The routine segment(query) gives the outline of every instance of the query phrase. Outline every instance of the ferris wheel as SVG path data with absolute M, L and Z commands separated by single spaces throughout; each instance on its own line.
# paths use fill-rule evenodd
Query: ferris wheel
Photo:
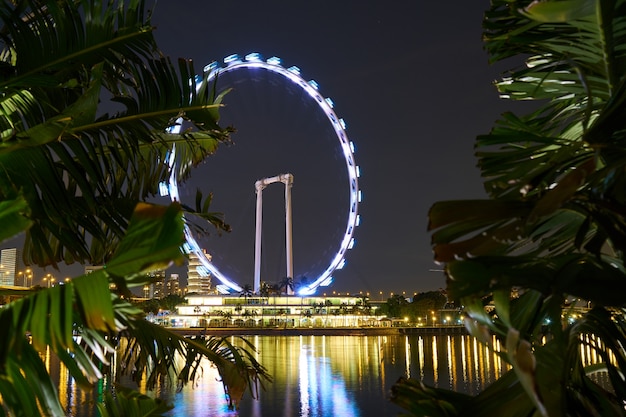
M 343 232 L 337 242 L 333 243 L 334 248 L 324 257 L 328 258 L 322 271 L 312 278 L 298 290 L 298 295 L 312 295 L 319 287 L 328 286 L 333 280 L 333 274 L 344 267 L 346 254 L 355 244 L 354 233 L 360 222 L 358 207 L 361 200 L 361 192 L 358 184 L 360 172 L 354 157 L 354 144 L 348 139 L 345 122 L 335 114 L 333 101 L 320 95 L 318 84 L 313 80 L 306 81 L 301 75 L 301 70 L 297 66 L 284 67 L 279 57 L 272 57 L 265 60 L 257 53 L 251 53 L 242 58 L 238 55 L 230 55 L 223 60 L 223 64 L 213 62 L 204 68 L 204 76 L 209 82 L 227 74 L 241 73 L 245 77 L 249 70 L 262 70 L 270 73 L 299 90 L 313 102 L 318 110 L 322 112 L 333 133 L 336 145 L 345 163 L 343 171 L 347 180 L 344 189 L 348 206 L 344 208 Z M 189 227 L 185 226 L 187 250 L 197 256 L 202 266 L 198 271 L 202 275 L 211 276 L 219 281 L 218 289 L 223 293 L 242 290 L 239 277 L 229 276 L 222 272 L 223 266 L 219 266 L 202 249 Z M 168 193 L 172 201 L 180 201 L 179 185 L 175 173 L 175 149 L 170 157 L 171 175 L 168 187 Z

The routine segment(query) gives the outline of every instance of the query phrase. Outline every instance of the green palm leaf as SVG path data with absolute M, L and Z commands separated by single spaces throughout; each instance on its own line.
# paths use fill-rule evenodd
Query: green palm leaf
M 110 291 L 109 284 L 115 284 L 122 295 L 132 286 L 146 284 L 147 272 L 184 261 L 180 248 L 184 241 L 181 205 L 162 207 L 137 203 L 155 195 L 159 183 L 175 175 L 180 181 L 187 178 L 191 169 L 216 151 L 219 144 L 228 141 L 232 129 L 219 126 L 219 110 L 223 96 L 216 95 L 206 78 L 196 78 L 193 63 L 180 59 L 177 66 L 161 54 L 154 41 L 149 16 L 144 16 L 145 2 L 141 0 L 107 3 L 90 0 L 48 1 L 23 0 L 0 3 L 0 218 L 9 224 L 0 236 L 3 240 L 25 230 L 24 260 L 29 264 L 55 265 L 59 262 L 87 262 L 104 264 L 106 268 L 63 285 L 28 294 L 0 310 L 0 397 L 0 415 L 62 415 L 58 394 L 38 353 L 48 349 L 58 357 L 78 384 L 89 390 L 109 369 L 114 340 L 122 336 L 138 355 L 123 356 L 151 381 L 173 373 L 180 375 L 181 384 L 193 378 L 203 356 L 216 363 L 234 403 L 247 388 L 254 394 L 254 388 L 269 375 L 246 349 L 237 349 L 224 341 L 192 342 L 144 321 L 142 312 Z M 122 410 L 140 415 L 161 415 L 167 407 L 157 401 L 122 391 L 100 410 L 115 416 Z M 210 199 L 200 199 L 192 214 L 209 221 L 219 230 L 228 230 L 220 215 L 209 211 Z M 177 357 L 190 358 L 180 370 L 176 365 Z M 169 160 L 176 147 L 175 173 Z M 177 134 L 170 129 L 181 122 L 185 125 Z M 207 223 L 194 225 L 207 232 Z
M 181 59 L 177 66 L 161 56 L 154 42 L 149 19 L 143 15 L 144 1 L 122 2 L 118 8 L 107 8 L 87 0 L 76 2 L 60 2 L 41 10 L 28 0 L 15 7 L 7 3 L 0 6 L 0 21 L 6 34 L 3 40 L 0 108 L 6 110 L 0 114 L 2 182 L 22 191 L 28 200 L 33 227 L 27 231 L 26 261 L 44 266 L 62 261 L 103 263 L 112 256 L 127 224 L 135 203 L 156 194 L 159 183 L 170 178 L 168 156 L 175 144 L 179 180 L 184 180 L 192 167 L 214 152 L 220 142 L 228 141 L 231 129 L 220 127 L 218 110 L 223 96 L 215 96 L 207 80 L 196 79 L 193 63 Z M 178 134 L 166 133 L 181 117 L 187 127 Z
M 102 369 L 110 366 L 111 355 L 114 351 L 113 338 L 123 336 L 128 342 L 121 355 L 120 374 L 134 370 L 136 378 L 146 372 L 148 386 L 153 386 L 162 376 L 179 375 L 180 384 L 192 380 L 201 358 L 206 358 L 216 365 L 234 402 L 248 389 L 255 396 L 255 389 L 263 379 L 270 380 L 266 371 L 247 350 L 238 350 L 223 340 L 209 340 L 201 343 L 188 340 L 164 328 L 145 321 L 142 311 L 112 294 L 109 290 L 111 275 L 123 276 L 125 280 L 139 282 L 138 277 L 143 276 L 142 285 L 148 282 L 145 272 L 162 268 L 164 264 L 181 259 L 180 247 L 184 239 L 182 215 L 177 204 L 165 208 L 141 204 L 135 212 L 126 236 L 121 243 L 119 256 L 115 256 L 105 268 L 75 279 L 65 285 L 42 290 L 14 302 L 0 310 L 0 321 L 5 324 L 0 328 L 0 370 L 0 394 L 6 401 L 4 406 L 10 410 L 20 410 L 21 403 L 38 404 L 45 410 L 60 410 L 58 393 L 38 353 L 50 348 L 59 358 L 80 385 L 88 389 L 104 375 Z M 181 369 L 177 365 L 179 357 L 190 358 Z M 40 415 L 35 412 L 25 415 Z
M 468 329 L 484 343 L 491 343 L 487 333 L 494 333 L 506 348 L 502 353 L 513 366 L 513 371 L 505 376 L 503 385 L 498 381 L 472 400 L 463 399 L 463 412 L 470 410 L 468 415 L 624 415 L 623 404 L 626 399 L 626 384 L 617 369 L 623 368 L 624 340 L 626 273 L 623 256 L 626 251 L 626 146 L 626 0 L 509 1 L 493 0 L 484 22 L 485 46 L 492 62 L 521 56 L 526 65 L 512 70 L 496 85 L 502 97 L 517 100 L 537 100 L 534 111 L 523 117 L 506 112 L 489 134 L 476 138 L 476 155 L 490 200 L 441 202 L 432 206 L 429 216 L 436 259 L 446 263 L 449 296 L 466 306 Z M 596 350 L 610 376 L 612 387 L 601 387 L 590 381 L 579 354 L 582 345 Z M 572 296 L 596 305 L 575 324 L 561 322 L 563 307 Z M 485 312 L 485 304 L 492 301 L 495 309 L 492 315 Z M 589 337 L 602 341 L 597 344 L 586 343 Z M 509 300 L 511 292 L 522 294 L 519 298 Z M 446 398 L 443 394 L 431 393 L 432 398 Z
M 146 416 L 159 417 L 166 416 L 168 411 L 174 408 L 161 400 L 152 398 L 120 386 L 115 386 L 115 396 L 108 392 L 105 394 L 106 398 L 104 403 L 97 404 L 99 413 L 101 417 L 109 417 Z

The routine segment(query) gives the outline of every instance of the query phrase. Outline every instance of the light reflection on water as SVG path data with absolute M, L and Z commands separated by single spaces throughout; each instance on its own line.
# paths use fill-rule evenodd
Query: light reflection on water
M 261 391 L 259 400 L 253 400 L 247 394 L 237 411 L 229 410 L 218 372 L 207 362 L 203 363 L 200 379 L 186 386 L 181 392 L 176 392 L 166 384 L 156 390 L 176 406 L 169 415 L 173 417 L 192 416 L 291 416 L 311 417 L 324 416 L 367 417 L 396 415 L 403 410 L 388 401 L 391 386 L 402 376 L 420 379 L 429 385 L 472 394 L 476 394 L 503 374 L 509 368 L 500 358 L 468 335 L 434 335 L 386 336 L 252 336 L 247 338 L 258 348 L 256 359 L 266 367 L 275 380 Z M 83 417 L 93 415 L 89 411 L 92 407 L 84 405 L 94 395 L 82 393 L 64 369 L 56 364 L 56 374 L 60 382 L 60 394 L 70 416 Z M 229 340 L 237 346 L 243 346 L 242 342 L 234 337 Z

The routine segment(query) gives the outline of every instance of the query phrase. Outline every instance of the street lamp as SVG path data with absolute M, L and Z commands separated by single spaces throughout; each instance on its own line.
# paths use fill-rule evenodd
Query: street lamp
M 47 283 L 47 288 L 54 286 L 54 282 L 57 280 L 49 273 L 42 279 Z
M 28 287 L 32 286 L 32 272 L 30 268 L 28 268 L 24 271 L 18 271 L 18 277 L 22 275 L 23 285 L 23 286 L 28 288 Z M 30 284 L 29 286 L 29 282 L 30 280 Z

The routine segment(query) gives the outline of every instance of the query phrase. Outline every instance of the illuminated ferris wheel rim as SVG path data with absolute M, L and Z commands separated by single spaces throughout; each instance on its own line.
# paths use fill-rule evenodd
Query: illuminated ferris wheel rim
M 243 60 L 237 55 L 230 55 L 224 59 L 224 67 L 215 61 L 204 67 L 204 75 L 208 81 L 214 80 L 221 73 L 231 72 L 240 69 L 260 68 L 282 76 L 299 87 L 313 98 L 330 122 L 340 143 L 345 160 L 349 181 L 349 212 L 345 231 L 339 248 L 322 274 L 305 287 L 299 290 L 299 294 L 304 295 L 313 294 L 319 286 L 326 286 L 332 283 L 334 270 L 342 269 L 345 263 L 345 252 L 354 246 L 354 232 L 360 221 L 358 210 L 358 205 L 361 200 L 361 193 L 358 187 L 359 169 L 355 162 L 354 153 L 354 144 L 348 140 L 345 122 L 334 113 L 332 100 L 324 97 L 320 94 L 318 85 L 314 80 L 307 81 L 301 77 L 299 68 L 294 66 L 288 68 L 282 67 L 280 58 L 272 57 L 264 61 L 258 53 L 247 54 Z M 229 292 L 227 290 L 242 291 L 242 287 L 220 272 L 216 265 L 209 260 L 198 244 L 189 227 L 185 226 L 185 234 L 189 251 L 195 253 L 204 267 L 210 274 L 216 278 L 226 287 L 220 292 Z M 180 201 L 175 173 L 173 168 L 169 186 L 171 199 Z M 173 152 L 170 165 L 173 165 Z

